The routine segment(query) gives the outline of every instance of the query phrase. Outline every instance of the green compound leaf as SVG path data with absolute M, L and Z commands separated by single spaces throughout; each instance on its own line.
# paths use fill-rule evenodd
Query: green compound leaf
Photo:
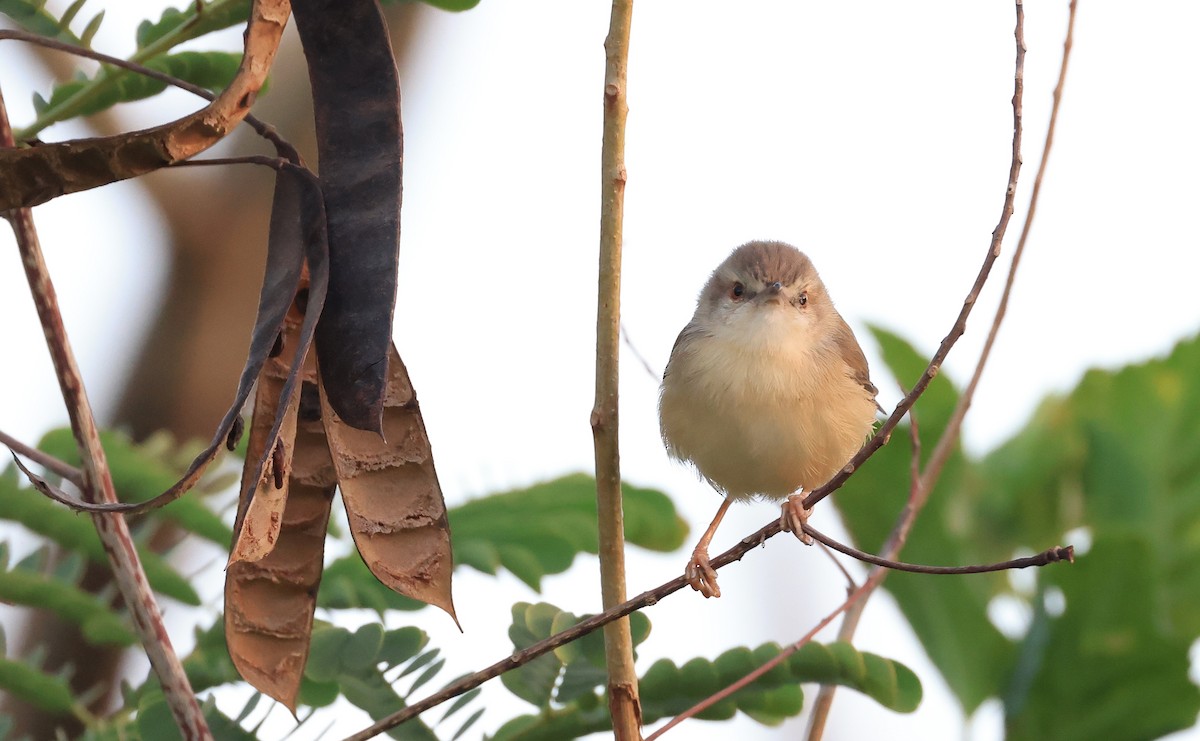
M 84 116 L 96 114 L 118 104 L 145 99 L 158 94 L 167 87 L 165 83 L 138 74 L 103 70 L 94 78 L 83 77 L 54 86 L 48 99 L 36 94 L 34 100 L 35 111 L 39 116 L 46 111 L 63 105 L 74 96 L 91 87 L 103 88 L 74 110 L 74 115 Z M 205 52 L 188 51 L 157 57 L 145 62 L 145 66 L 218 93 L 232 80 L 240 64 L 241 54 L 217 51 Z M 99 86 L 99 80 L 112 75 L 113 83 Z
M 437 656 L 437 650 L 418 653 L 428 642 L 428 635 L 413 626 L 386 631 L 379 624 L 369 623 L 352 632 L 346 629 L 319 622 L 314 625 L 311 646 L 300 697 L 301 703 L 316 707 L 330 704 L 340 695 L 376 720 L 405 707 L 405 697 L 396 690 L 397 681 L 385 679 L 384 672 L 407 663 L 400 678 L 426 667 L 414 684 L 414 688 L 430 680 L 441 669 L 442 661 L 428 666 Z M 436 741 L 437 737 L 423 722 L 418 720 L 403 725 L 389 732 L 390 737 L 412 741 Z
M 575 474 L 520 490 L 487 496 L 450 510 L 448 514 L 453 535 L 455 564 L 466 564 L 491 575 L 501 565 L 536 590 L 540 590 L 540 579 L 546 575 L 564 572 L 579 553 L 597 553 L 595 482 L 591 476 Z M 687 535 L 687 527 L 666 495 L 658 491 L 623 485 L 626 537 L 630 543 L 655 551 L 668 552 L 681 547 Z
M 897 712 L 913 712 L 922 697 L 921 683 L 912 671 L 900 663 L 858 651 L 848 644 L 808 644 L 752 683 L 698 715 L 700 719 L 727 720 L 739 711 L 767 725 L 776 725 L 799 714 L 804 703 L 800 683 L 813 682 L 835 683 L 862 692 L 886 707 Z M 644 722 L 651 723 L 665 717 L 676 715 L 738 680 L 780 653 L 779 645 L 771 643 L 754 649 L 734 648 L 712 660 L 695 658 L 680 666 L 666 659 L 654 663 L 639 682 Z M 611 730 L 606 702 L 594 693 L 585 701 L 582 697 L 563 708 L 550 708 L 537 715 L 522 716 L 504 724 L 493 738 L 497 741 L 555 741 Z
M 136 642 L 136 637 L 122 619 L 106 604 L 95 596 L 80 589 L 73 584 L 56 578 L 50 575 L 24 569 L 15 569 L 11 571 L 0 571 L 0 601 L 51 611 L 63 619 L 78 624 L 89 643 L 128 646 Z
M 515 695 L 540 708 L 548 709 L 553 702 L 559 705 L 571 703 L 593 693 L 606 679 L 603 637 L 601 631 L 595 631 L 580 639 L 561 647 L 500 676 L 502 683 Z M 548 603 L 531 603 L 520 602 L 513 605 L 509 636 L 516 650 L 521 650 L 573 626 L 590 616 L 577 616 Z M 633 642 L 636 647 L 649 636 L 650 621 L 639 612 L 630 615 Z
M 46 0 L 0 0 L 0 13 L 10 18 L 23 30 L 69 43 L 84 46 L 83 40 L 70 31 L 68 27 L 82 3 L 77 3 L 71 6 L 75 11 L 57 18 L 45 9 Z M 102 16 L 102 11 L 97 17 Z
M 143 697 L 140 703 L 136 721 L 137 730 L 142 740 L 167 741 L 182 741 L 182 736 L 160 690 L 156 690 Z M 256 741 L 256 735 L 242 728 L 238 722 L 222 713 L 217 707 L 213 698 L 209 698 L 200 706 L 214 741 Z
M 101 431 L 100 436 L 118 497 L 123 501 L 146 501 L 174 485 L 187 466 L 186 462 L 181 465 L 173 459 L 179 447 L 155 440 L 142 444 L 135 443 L 125 434 L 114 431 Z M 155 511 L 151 516 L 166 519 L 218 546 L 223 550 L 227 549 L 232 539 L 232 531 L 207 504 L 194 496 L 184 496 Z M 79 465 L 79 454 L 72 432 L 65 427 L 48 432 L 38 444 L 40 449 L 72 465 Z
M 0 509 L 0 519 L 15 522 L 69 550 L 81 553 L 94 563 L 104 566 L 108 566 L 108 559 L 90 518 L 73 512 L 45 497 L 31 487 L 21 487 L 15 467 L 10 466 L 0 474 L 0 500 L 5 503 Z M 155 591 L 189 605 L 198 606 L 201 600 L 189 581 L 168 565 L 163 558 L 148 550 L 139 548 L 138 552 L 149 583 Z
M 161 42 L 168 41 L 175 45 L 246 21 L 249 16 L 250 0 L 213 0 L 207 3 L 189 5 L 184 11 L 174 8 L 165 8 L 157 22 L 144 21 L 137 27 L 136 38 L 138 49 L 145 49 Z
M 564 572 L 579 553 L 597 553 L 594 478 L 579 473 L 521 490 L 483 497 L 449 511 L 455 566 L 468 565 L 488 574 L 494 574 L 502 566 L 537 590 L 543 576 Z M 417 610 L 425 604 L 399 595 L 379 583 L 356 553 L 336 560 L 325 569 L 318 596 L 318 606 L 335 609 L 368 608 L 382 614 L 386 609 Z M 625 485 L 624 492 L 626 538 L 629 542 L 655 551 L 670 552 L 682 546 L 688 529 L 665 493 Z
M 29 662 L 0 658 L 0 690 L 24 701 L 49 713 L 64 714 L 71 712 L 74 701 L 72 691 L 66 679 L 58 676 L 48 674 L 32 666 Z

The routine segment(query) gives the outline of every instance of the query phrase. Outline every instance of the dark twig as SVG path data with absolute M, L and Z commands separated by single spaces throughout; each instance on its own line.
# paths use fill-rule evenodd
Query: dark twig
M 86 391 L 64 326 L 55 290 L 46 265 L 30 209 L 18 208 L 4 213 L 13 229 L 37 312 L 40 320 L 82 460 L 82 492 L 88 501 L 116 502 L 117 498 Z M 210 740 L 212 736 L 163 623 L 160 611 L 149 586 L 126 522 L 120 515 L 96 514 L 93 518 L 96 530 L 112 566 L 115 579 L 152 667 L 160 682 L 166 702 L 184 738 L 190 740 Z M 0 92 L 0 148 L 15 146 L 3 99 Z
M 979 358 L 971 377 L 950 417 L 948 424 L 932 453 L 925 470 L 914 483 L 908 507 L 922 506 L 941 474 L 942 470 L 958 440 L 962 423 L 970 406 L 1004 318 L 1016 275 L 1036 211 L 1042 184 L 1053 142 L 1073 41 L 1073 33 L 1076 15 L 1076 0 L 1071 0 L 1059 76 L 1054 90 L 1051 114 L 1039 163 L 1022 228 L 1008 271 L 1004 289 Z M 820 741 L 835 689 L 834 685 L 823 685 L 819 693 L 810 720 L 808 741 Z M 855 633 L 861 613 L 867 603 L 864 599 L 847 611 L 839 633 L 839 640 L 850 640 Z M 899 522 L 883 551 L 884 555 L 895 558 L 903 544 L 907 532 L 901 534 Z
M 0 443 L 6 446 L 15 454 L 22 455 L 77 486 L 82 486 L 83 474 L 79 469 L 57 458 L 26 444 L 0 430 Z
M 997 563 L 962 566 L 934 566 L 904 563 L 868 553 L 839 542 L 805 524 L 804 532 L 829 547 L 851 557 L 889 570 L 932 575 L 951 575 L 985 573 L 1039 566 L 1062 561 L 1074 562 L 1073 546 L 1055 546 L 1031 557 L 1025 557 Z

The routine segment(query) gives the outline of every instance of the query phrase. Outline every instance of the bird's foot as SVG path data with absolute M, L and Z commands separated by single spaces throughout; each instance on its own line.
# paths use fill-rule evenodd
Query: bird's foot
M 706 598 L 721 597 L 721 592 L 717 584 L 717 575 L 715 569 L 711 566 L 708 551 L 698 546 L 693 552 L 692 557 L 685 570 L 685 577 L 692 589 L 698 591 Z
M 813 509 L 803 507 L 804 496 L 801 492 L 789 496 L 781 507 L 780 526 L 785 531 L 792 532 L 804 545 L 813 545 L 814 541 L 812 537 L 804 532 L 804 527 Z

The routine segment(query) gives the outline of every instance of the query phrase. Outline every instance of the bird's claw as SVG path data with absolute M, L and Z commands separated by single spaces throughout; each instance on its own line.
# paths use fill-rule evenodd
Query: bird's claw
M 814 539 L 803 530 L 813 509 L 803 507 L 803 494 L 793 494 L 782 504 L 780 523 L 782 529 L 793 533 L 804 545 L 814 545 Z
M 706 598 L 721 597 L 721 591 L 717 584 L 717 575 L 715 569 L 711 566 L 709 556 L 706 550 L 698 548 L 693 551 L 692 557 L 685 570 L 685 578 L 694 591 L 698 591 Z

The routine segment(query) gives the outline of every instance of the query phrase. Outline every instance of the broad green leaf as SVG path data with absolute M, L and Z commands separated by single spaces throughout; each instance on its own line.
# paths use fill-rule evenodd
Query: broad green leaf
M 304 671 L 304 676 L 318 682 L 332 682 L 341 672 L 341 654 L 351 635 L 346 629 L 317 622 L 313 626 L 309 655 Z
M 359 674 L 370 671 L 379 661 L 379 654 L 383 644 L 384 636 L 384 630 L 382 625 L 378 623 L 366 623 L 349 636 L 342 646 L 340 653 L 340 661 L 343 672 Z
M 70 582 L 60 580 L 49 575 L 23 569 L 15 569 L 11 571 L 0 571 L 0 601 L 43 609 L 54 613 L 63 619 L 78 624 L 89 642 L 97 644 L 112 644 L 127 646 L 136 642 L 136 637 L 122 619 L 106 604 L 95 596 L 80 589 Z
M 81 553 L 94 563 L 107 567 L 108 560 L 90 517 L 78 514 L 48 499 L 32 488 L 21 486 L 15 467 L 9 466 L 0 476 L 0 500 L 5 504 L 0 509 L 0 518 L 18 523 L 67 549 Z M 138 553 L 149 583 L 155 591 L 193 606 L 200 605 L 199 596 L 187 580 L 167 564 L 163 557 L 140 547 Z
M 174 452 L 174 445 L 164 451 L 154 450 L 152 445 L 137 445 L 124 434 L 116 431 L 102 431 L 100 435 L 118 497 L 125 501 L 145 501 L 170 488 L 183 473 L 183 467 L 166 459 L 166 455 Z M 180 498 L 156 511 L 153 516 L 165 518 L 226 550 L 232 540 L 232 531 L 207 504 L 193 495 Z M 72 465 L 79 465 L 80 459 L 72 432 L 64 427 L 47 433 L 38 444 L 40 449 Z
M 425 632 L 413 626 L 408 626 L 386 631 L 378 655 L 379 660 L 385 663 L 388 668 L 399 665 L 415 657 L 428 644 L 429 638 Z
M 1192 641 L 1164 628 L 1153 595 L 1155 585 L 1144 577 L 1155 558 L 1150 545 L 1134 537 L 1104 537 L 1061 579 L 1066 608 L 1060 618 L 1048 618 L 1048 634 L 1028 661 L 1033 669 L 1031 680 L 1012 687 L 1005 698 L 1009 741 L 1052 738 L 1058 741 L 1086 741 L 1092 739 L 1150 739 L 1192 727 L 1200 708 L 1200 690 L 1189 678 L 1188 651 Z
M 931 576 L 895 572 L 883 584 L 891 592 L 931 658 L 968 713 L 999 691 L 1013 660 L 1013 645 L 992 625 L 987 612 L 989 602 L 1005 581 L 1001 575 Z M 831 499 L 835 501 L 857 546 L 878 553 L 907 501 L 912 457 L 908 426 L 896 428 L 889 443 L 876 453 Z M 939 481 L 915 523 L 900 558 L 906 561 L 937 565 L 967 565 L 981 560 L 969 537 L 963 537 L 980 527 L 960 488 L 966 464 L 960 451 L 952 452 Z M 946 425 L 959 395 L 944 375 L 937 376 L 914 407 L 924 455 L 927 459 Z M 896 336 L 874 327 L 873 331 L 888 367 L 904 387 L 911 387 L 925 369 L 929 360 Z
M 1102 728 L 1105 738 L 1150 738 L 1193 725 L 1197 709 L 1196 688 L 1187 680 L 1188 652 L 1200 630 L 1200 482 L 1200 338 L 1180 342 L 1168 356 L 1112 371 L 1090 370 L 1071 393 L 1046 400 L 1026 428 L 986 457 L 971 480 L 987 526 L 963 536 L 996 547 L 1007 540 L 1034 552 L 1066 539 L 1066 533 L 1083 527 L 1094 542 L 1075 566 L 1055 566 L 1038 571 L 1033 622 L 1004 693 L 1011 738 L 1090 738 Z M 1047 614 L 1037 598 L 1056 589 L 1066 598 L 1066 611 L 1059 619 Z

